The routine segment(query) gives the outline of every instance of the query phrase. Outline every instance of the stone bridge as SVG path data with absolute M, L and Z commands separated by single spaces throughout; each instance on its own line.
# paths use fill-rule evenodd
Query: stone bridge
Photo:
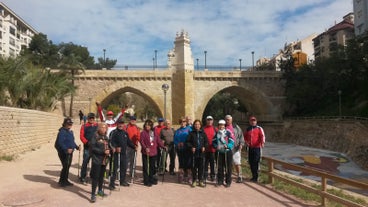
M 218 71 L 214 71 L 209 68 L 199 71 L 194 70 L 194 63 L 191 51 L 189 38 L 187 34 L 183 32 L 178 34 L 174 42 L 175 46 L 168 54 L 168 67 L 164 70 L 86 70 L 85 73 L 77 75 L 75 83 L 78 87 L 74 100 L 73 114 L 77 115 L 80 109 L 86 112 L 91 108 L 91 111 L 96 111 L 95 101 L 101 102 L 102 106 L 107 106 L 110 100 L 126 92 L 131 92 L 143 97 L 156 110 L 158 114 L 164 115 L 164 93 L 162 89 L 162 84 L 168 84 L 169 88 L 166 94 L 166 117 L 175 121 L 184 116 L 188 115 L 192 117 L 201 119 L 208 102 L 217 93 L 221 91 L 227 92 L 236 96 L 240 104 L 244 106 L 248 112 L 257 116 L 260 121 L 276 121 L 280 120 L 284 109 L 285 100 L 281 77 L 283 73 L 274 71 L 242 71 L 238 70 Z M 67 99 L 65 106 L 69 106 Z

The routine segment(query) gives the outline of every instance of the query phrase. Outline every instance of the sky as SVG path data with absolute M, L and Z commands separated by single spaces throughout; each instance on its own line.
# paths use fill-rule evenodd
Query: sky
M 199 65 L 204 65 L 204 51 L 207 51 L 206 59 L 207 65 L 218 65 L 239 66 L 239 59 L 242 59 L 242 65 L 252 66 L 252 51 L 254 51 L 254 61 L 262 57 L 271 57 L 283 48 L 284 44 L 303 39 L 312 34 L 319 34 L 335 24 L 341 21 L 343 16 L 354 10 L 352 0 L 213 0 L 61 0 L 0 0 L 37 31 L 47 35 L 48 39 L 55 44 L 70 42 L 87 47 L 91 56 L 95 57 L 96 63 L 98 57 L 103 57 L 105 48 L 105 57 L 111 59 L 117 59 L 117 65 L 152 65 L 152 59 L 155 55 L 154 51 L 157 50 L 157 65 L 167 65 L 167 53 L 174 47 L 174 41 L 177 33 L 183 30 L 189 34 L 194 61 L 199 58 Z

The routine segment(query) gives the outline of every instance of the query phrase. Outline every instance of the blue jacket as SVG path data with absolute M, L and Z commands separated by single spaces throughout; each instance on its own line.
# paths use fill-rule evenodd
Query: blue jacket
M 64 127 L 61 127 L 59 130 L 56 140 L 55 147 L 59 152 L 62 152 L 67 153 L 67 149 L 74 149 L 78 148 L 77 144 L 75 143 L 73 131 L 70 130 Z
M 176 130 L 174 136 L 174 145 L 177 147 L 179 143 L 181 143 L 185 144 L 186 141 L 191 130 L 192 129 L 188 126 L 186 127 L 182 127 Z

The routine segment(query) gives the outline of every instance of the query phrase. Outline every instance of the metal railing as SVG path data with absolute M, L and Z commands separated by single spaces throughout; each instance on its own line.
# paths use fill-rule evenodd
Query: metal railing
M 267 169 L 268 179 L 268 183 L 273 183 L 275 178 L 287 183 L 298 187 L 303 189 L 307 191 L 321 196 L 322 202 L 322 206 L 325 206 L 327 199 L 331 200 L 344 205 L 352 207 L 363 207 L 363 205 L 337 196 L 328 192 L 327 189 L 328 189 L 327 180 L 329 180 L 347 185 L 365 190 L 368 190 L 368 184 L 349 179 L 344 178 L 313 169 L 308 168 L 288 163 L 265 156 L 263 159 L 267 161 L 268 171 Z M 321 189 L 316 188 L 306 184 L 295 181 L 279 174 L 275 172 L 275 165 L 278 164 L 285 168 L 292 170 L 298 171 L 321 178 Z
M 212 71 L 250 71 L 251 67 L 249 66 L 245 66 L 241 68 L 241 70 L 239 66 L 223 65 L 207 65 L 206 68 L 203 66 L 194 66 L 194 70 L 197 71 L 203 71 L 207 70 Z M 114 70 L 166 70 L 169 68 L 168 65 L 156 65 L 158 66 L 150 65 L 116 65 L 111 69 Z

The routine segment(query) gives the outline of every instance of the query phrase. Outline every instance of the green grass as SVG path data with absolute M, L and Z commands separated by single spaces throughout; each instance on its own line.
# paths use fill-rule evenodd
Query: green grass
M 2 155 L 4 156 L 0 156 L 0 161 L 12 161 L 16 158 L 15 157 L 14 155 L 7 156 L 9 155 Z

